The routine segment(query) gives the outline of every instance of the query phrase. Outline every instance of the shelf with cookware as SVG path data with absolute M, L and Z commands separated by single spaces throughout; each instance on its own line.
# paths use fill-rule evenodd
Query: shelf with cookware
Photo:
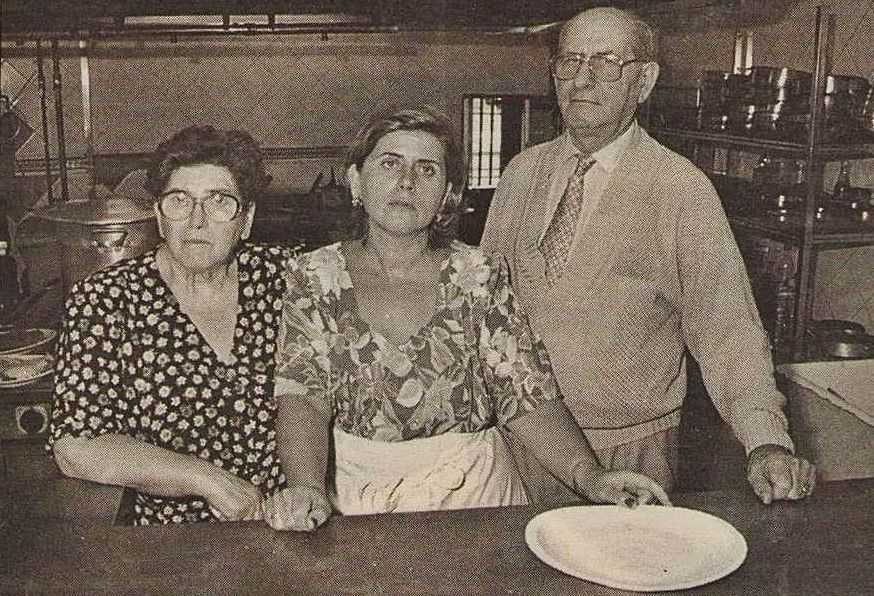
M 815 68 L 810 72 L 780 67 L 754 66 L 741 72 L 702 71 L 693 104 L 663 99 L 650 107 L 649 131 L 663 142 L 686 155 L 707 172 L 718 191 L 747 265 L 764 325 L 769 332 L 777 361 L 799 361 L 820 358 L 814 336 L 817 324 L 813 317 L 817 256 L 821 250 L 874 245 L 874 202 L 869 184 L 854 187 L 850 182 L 856 160 L 874 158 L 874 91 L 866 78 L 831 74 L 830 61 L 834 19 L 817 8 L 814 50 Z M 830 162 L 840 163 L 837 181 L 826 188 L 824 172 Z

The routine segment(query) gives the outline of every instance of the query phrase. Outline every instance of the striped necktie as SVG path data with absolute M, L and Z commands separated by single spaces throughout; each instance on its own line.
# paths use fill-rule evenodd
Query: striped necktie
M 540 243 L 539 248 L 544 257 L 546 265 L 546 278 L 549 285 L 553 285 L 561 276 L 564 271 L 569 249 L 573 240 L 582 209 L 583 200 L 584 176 L 591 166 L 596 162 L 592 156 L 581 154 L 577 166 L 569 178 L 567 186 Z

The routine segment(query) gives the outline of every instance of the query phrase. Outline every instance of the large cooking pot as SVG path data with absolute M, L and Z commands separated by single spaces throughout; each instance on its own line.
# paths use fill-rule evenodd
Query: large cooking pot
M 41 218 L 55 223 L 62 261 L 62 283 L 65 293 L 73 283 L 100 269 L 126 258 L 137 256 L 155 247 L 160 240 L 155 217 L 152 207 L 132 198 L 115 194 L 105 187 L 98 185 L 92 189 L 90 200 L 62 203 L 36 213 Z
M 812 338 L 815 351 L 820 357 L 843 358 L 867 358 L 874 354 L 874 336 L 867 334 L 864 326 L 858 322 L 837 319 L 811 320 L 808 333 Z
M 819 351 L 822 356 L 837 358 L 852 359 L 866 359 L 874 356 L 874 336 L 867 334 L 850 335 L 838 333 L 817 336 L 816 340 Z
M 775 92 L 785 90 L 784 97 L 805 97 L 809 95 L 812 76 L 809 72 L 782 67 L 752 66 L 750 70 L 749 78 L 751 87 L 756 90 L 761 91 L 769 90 Z

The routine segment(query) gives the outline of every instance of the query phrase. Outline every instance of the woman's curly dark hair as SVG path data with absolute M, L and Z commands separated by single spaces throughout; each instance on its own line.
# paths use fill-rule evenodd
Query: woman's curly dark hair
M 181 130 L 157 146 L 152 156 L 145 185 L 146 190 L 156 197 L 163 192 L 170 177 L 178 167 L 208 164 L 226 167 L 232 173 L 245 201 L 254 202 L 270 181 L 271 177 L 265 173 L 262 163 L 263 158 L 258 144 L 248 132 L 237 130 L 221 130 L 209 125 L 194 125 Z
M 447 115 L 433 107 L 425 106 L 396 109 L 374 117 L 359 131 L 347 154 L 345 169 L 354 166 L 359 172 L 364 163 L 381 138 L 392 132 L 403 130 L 428 132 L 436 137 L 443 146 L 447 180 L 451 185 L 451 192 L 438 211 L 434 219 L 429 226 L 429 246 L 434 247 L 445 247 L 455 238 L 458 218 L 462 210 L 462 193 L 466 177 L 466 168 L 463 148 L 458 140 L 451 121 Z M 358 227 L 357 237 L 363 237 L 367 231 L 366 216 Z

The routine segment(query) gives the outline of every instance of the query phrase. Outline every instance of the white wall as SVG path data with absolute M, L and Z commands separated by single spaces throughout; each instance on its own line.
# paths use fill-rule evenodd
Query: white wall
M 313 35 L 215 37 L 194 39 L 90 42 L 89 54 L 94 152 L 99 153 L 150 152 L 157 143 L 180 128 L 197 122 L 247 130 L 266 147 L 345 146 L 372 112 L 392 106 L 429 102 L 451 115 L 461 131 L 462 95 L 473 93 L 547 93 L 547 50 L 535 41 L 497 36 L 430 34 L 361 34 L 331 35 L 327 41 Z M 4 59 L 4 82 L 10 87 L 29 78 L 17 107 L 37 132 L 31 142 L 19 151 L 17 158 L 41 159 L 40 112 L 33 58 Z M 78 58 L 63 59 L 67 156 L 85 156 L 85 145 Z M 278 173 L 290 187 L 306 188 L 311 181 L 312 160 L 304 160 L 299 164 L 288 164 Z M 54 111 L 50 110 L 50 132 L 54 130 Z M 50 145 L 55 152 L 53 132 Z

